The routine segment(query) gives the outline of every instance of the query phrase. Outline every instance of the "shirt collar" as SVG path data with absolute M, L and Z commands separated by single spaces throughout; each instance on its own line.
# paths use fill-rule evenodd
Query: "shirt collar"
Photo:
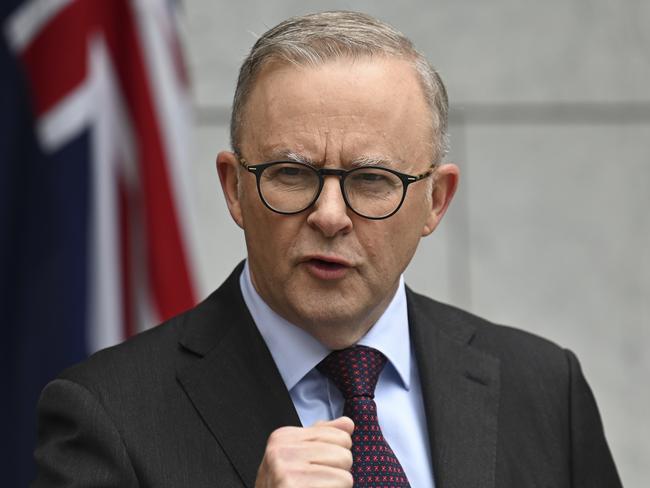
M 330 353 L 329 349 L 322 344 L 307 332 L 286 320 L 270 308 L 258 293 L 252 282 L 247 260 L 240 278 L 240 286 L 244 300 L 277 366 L 284 383 L 289 391 Z M 405 389 L 410 390 L 410 376 L 411 360 L 406 295 L 403 277 L 401 275 L 397 291 L 387 308 L 377 322 L 358 343 L 381 351 L 387 358 L 397 372 Z

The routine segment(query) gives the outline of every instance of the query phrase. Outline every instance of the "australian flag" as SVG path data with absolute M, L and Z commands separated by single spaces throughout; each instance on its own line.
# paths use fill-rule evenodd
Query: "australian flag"
M 41 388 L 62 369 L 86 357 L 90 352 L 116 343 L 194 305 L 196 277 L 193 252 L 188 147 L 190 124 L 188 83 L 178 35 L 176 2 L 165 0 L 4 0 L 0 9 L 0 305 L 3 376 L 7 382 L 1 402 L 5 421 L 2 486 L 26 486 L 34 473 L 32 454 L 36 432 L 35 407 Z

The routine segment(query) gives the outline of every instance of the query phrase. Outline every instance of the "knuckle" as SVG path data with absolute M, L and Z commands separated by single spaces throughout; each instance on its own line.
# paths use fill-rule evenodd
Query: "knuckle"
M 343 446 L 349 449 L 352 445 L 352 440 L 351 435 L 346 432 L 342 431 L 338 431 L 337 435 L 339 440 L 339 443 Z
M 354 481 L 352 473 L 348 471 L 346 471 L 342 473 L 342 486 L 346 487 L 347 488 L 352 488 L 354 484 Z
M 345 463 L 346 469 L 351 469 L 353 464 L 353 455 L 351 451 L 350 450 L 346 450 L 346 453 L 345 458 L 346 456 Z
M 281 444 L 268 444 L 266 449 L 265 456 L 268 465 L 272 467 L 276 467 L 281 466 L 286 457 L 286 447 Z
M 285 442 L 286 439 L 290 437 L 292 433 L 295 429 L 295 427 L 280 427 L 272 432 L 269 436 L 267 441 L 267 445 L 272 444 L 281 443 Z

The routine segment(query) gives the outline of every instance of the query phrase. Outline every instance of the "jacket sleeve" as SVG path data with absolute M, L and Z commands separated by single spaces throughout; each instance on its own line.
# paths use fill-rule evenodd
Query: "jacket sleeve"
M 571 467 L 572 488 L 622 488 L 621 482 L 604 434 L 603 426 L 593 394 L 582 373 L 580 365 L 576 357 L 572 352 L 567 350 L 566 353 L 569 365 L 570 382 Z
M 138 487 L 138 482 L 120 434 L 102 406 L 95 396 L 87 389 L 79 384 L 65 379 L 57 379 L 48 384 L 42 392 L 38 406 L 38 439 L 35 451 L 35 458 L 37 465 L 37 477 L 31 486 L 35 488 L 54 487 L 83 487 L 87 488 L 110 487 Z

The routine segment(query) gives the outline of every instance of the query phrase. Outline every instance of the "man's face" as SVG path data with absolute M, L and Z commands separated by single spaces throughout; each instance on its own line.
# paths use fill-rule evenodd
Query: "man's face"
M 457 169 L 445 164 L 435 177 L 437 190 L 432 192 L 431 182 L 427 180 L 410 185 L 401 209 L 386 220 L 369 220 L 355 214 L 345 206 L 337 177 L 327 176 L 320 196 L 314 206 L 299 214 L 281 215 L 266 208 L 257 194 L 255 175 L 241 170 L 237 189 L 236 161 L 231 153 L 220 153 L 217 163 L 232 216 L 244 230 L 253 284 L 264 300 L 278 313 L 332 348 L 345 347 L 357 341 L 377 320 L 394 295 L 400 276 L 413 256 L 420 238 L 434 230 L 455 189 Z M 268 66 L 260 74 L 246 106 L 241 141 L 241 153 L 251 165 L 285 158 L 290 153 L 321 167 L 349 169 L 370 159 L 401 172 L 414 175 L 427 171 L 433 159 L 431 117 L 413 68 L 405 61 L 389 58 L 332 61 L 318 67 Z

